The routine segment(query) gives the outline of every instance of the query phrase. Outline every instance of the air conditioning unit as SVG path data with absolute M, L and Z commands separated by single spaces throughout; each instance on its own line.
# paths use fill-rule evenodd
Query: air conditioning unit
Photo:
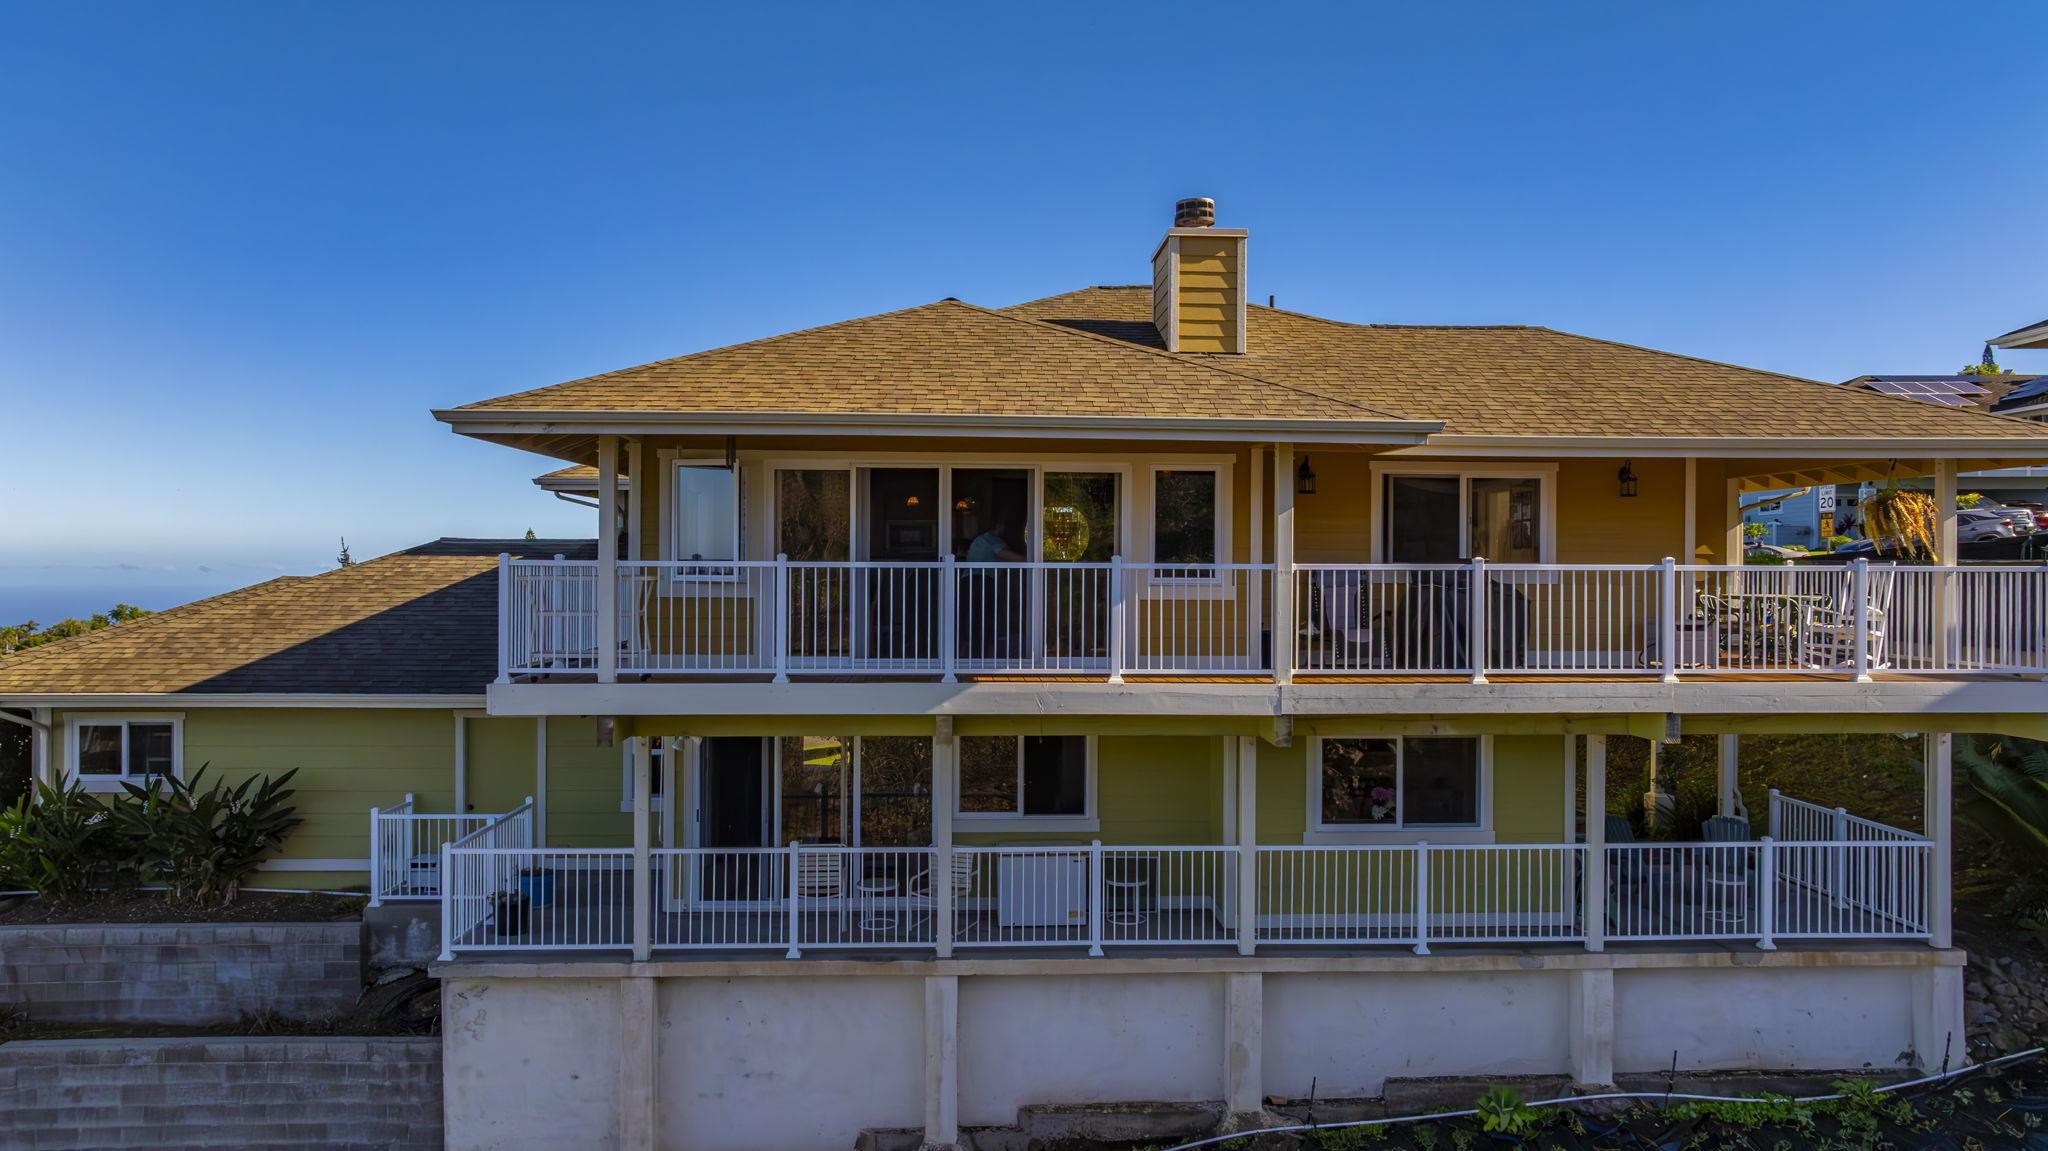
M 997 918 L 999 927 L 1057 927 L 1085 925 L 1088 918 L 1088 859 L 1085 853 L 1047 853 L 1000 857 L 997 876 Z

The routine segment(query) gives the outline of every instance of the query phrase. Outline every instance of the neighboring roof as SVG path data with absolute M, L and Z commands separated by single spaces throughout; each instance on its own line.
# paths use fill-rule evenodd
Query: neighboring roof
M 1987 342 L 1994 346 L 2011 349 L 2029 349 L 2048 348 L 2048 318 L 2041 321 L 1992 338 Z
M 2019 384 L 2003 395 L 1994 405 L 1992 410 L 2003 415 L 2011 415 L 2037 409 L 2048 403 L 2048 376 L 2035 376 Z
M 1968 412 L 1933 413 L 1928 407 L 1797 378 L 1536 327 L 1516 326 L 1402 326 L 1353 324 L 1256 305 L 1247 308 L 1247 353 L 1232 359 L 1248 374 L 1411 417 L 1444 421 L 1445 436 L 1840 438 L 2048 437 L 2048 430 Z M 1094 287 L 1017 305 L 1012 312 L 1142 346 L 1160 347 L 1151 319 L 1151 286 Z
M 573 465 L 535 477 L 532 482 L 545 491 L 579 494 L 595 494 L 599 485 L 599 469 L 591 465 Z M 630 487 L 630 477 L 622 473 L 615 479 L 621 491 Z
M 1843 382 L 1841 386 L 1862 389 L 1946 406 L 1995 412 L 1997 403 L 2020 386 L 2039 378 L 2033 375 L 1922 374 L 1918 375 L 1864 375 Z
M 282 577 L 72 638 L 0 657 L 0 697 L 53 694 L 337 694 L 341 695 L 482 694 L 496 672 L 497 556 L 595 558 L 594 541 L 442 539 L 320 575 Z
M 1234 359 L 1186 357 L 947 298 L 939 302 L 689 355 L 475 403 L 440 414 L 445 418 L 516 412 L 562 414 L 625 412 L 718 415 L 888 417 L 990 417 L 1021 421 L 1071 419 L 1171 421 L 1317 421 L 1371 428 L 1404 418 L 1355 399 L 1319 394 L 1243 372 Z M 1413 439 L 1431 429 L 1410 429 Z

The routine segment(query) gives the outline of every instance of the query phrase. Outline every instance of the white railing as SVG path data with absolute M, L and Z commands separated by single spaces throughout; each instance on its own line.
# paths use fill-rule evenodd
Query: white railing
M 1073 675 L 1113 679 L 1126 675 L 1626 675 L 2048 673 L 2048 566 L 1914 567 L 1859 561 L 1840 566 L 1780 566 L 1488 564 L 1295 565 L 1279 599 L 1274 565 L 1105 563 L 819 562 L 779 559 L 762 561 L 619 562 L 615 673 L 720 676 L 891 675 Z M 502 560 L 500 665 L 502 676 L 601 675 L 595 562 Z
M 1925 842 L 1924 836 L 1851 814 L 1844 807 L 1829 808 L 1784 795 L 1775 788 L 1768 792 L 1770 837 L 1781 843 L 1804 842 Z
M 1927 939 L 1933 845 L 1917 838 L 1779 842 L 1613 844 L 1597 857 L 1578 844 L 1258 846 L 1249 920 L 1241 913 L 1243 849 L 1225 846 L 1053 846 L 958 847 L 948 858 L 929 848 L 794 845 L 783 849 L 654 849 L 649 883 L 634 882 L 632 852 L 624 849 L 539 849 L 518 845 L 520 822 L 508 818 L 472 834 L 476 844 L 450 844 L 442 850 L 444 953 L 633 948 L 635 893 L 651 899 L 646 950 L 762 950 L 790 955 L 839 950 L 1070 949 L 1100 955 L 1109 946 L 1401 945 L 1426 954 L 1433 944 L 1589 942 L 1589 919 L 1603 942 L 1743 940 L 1770 947 L 1783 938 Z
M 418 813 L 413 795 L 407 794 L 401 803 L 391 808 L 372 808 L 370 814 L 371 904 L 378 905 L 387 900 L 432 899 L 441 894 L 441 849 L 501 817 L 492 813 Z

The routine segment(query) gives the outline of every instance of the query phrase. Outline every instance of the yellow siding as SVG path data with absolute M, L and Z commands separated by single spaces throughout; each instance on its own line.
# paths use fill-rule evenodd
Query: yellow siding
M 1557 475 L 1557 560 L 1564 563 L 1654 563 L 1669 555 L 1689 563 L 1683 552 L 1684 528 L 1684 463 L 1682 459 L 1635 459 L 1631 465 L 1638 478 L 1638 496 L 1624 499 L 1619 494 L 1618 472 L 1620 459 L 1574 459 L 1561 461 Z
M 570 847 L 622 847 L 631 845 L 631 818 L 620 810 L 623 795 L 622 744 L 604 748 L 597 743 L 595 718 L 581 716 L 552 717 L 548 724 L 549 769 L 547 822 L 550 845 Z
M 1179 351 L 1195 353 L 1234 353 L 1243 350 L 1237 319 L 1243 279 L 1238 264 L 1239 242 L 1233 238 L 1211 238 L 1181 237 L 1177 311 Z
M 1554 843 L 1563 841 L 1563 737 L 1547 735 L 1511 736 L 1493 736 L 1493 805 L 1495 842 L 1503 843 Z M 1259 842 L 1274 845 L 1301 844 L 1308 825 L 1308 751 L 1314 741 L 1301 736 L 1292 747 L 1282 748 L 1263 742 L 1259 743 L 1256 823 Z M 1356 730 L 1361 735 L 1371 734 L 1370 723 L 1361 723 Z
M 1222 787 L 1218 739 L 1197 737 L 1101 737 L 1097 743 L 1099 833 L 1031 833 L 1027 820 L 994 828 L 970 821 L 956 822 L 956 841 L 966 846 L 1041 842 L 1073 843 L 1097 839 L 1108 845 L 1172 844 L 1197 845 L 1216 843 L 1221 821 Z
M 509 811 L 534 793 L 535 784 L 534 756 L 535 744 L 535 721 L 522 718 L 472 718 L 466 720 L 467 805 L 470 811 L 484 813 Z

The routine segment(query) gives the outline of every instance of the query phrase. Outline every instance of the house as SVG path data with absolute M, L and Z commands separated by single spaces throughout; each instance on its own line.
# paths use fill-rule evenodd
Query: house
M 1761 491 L 1925 475 L 1951 510 L 1958 471 L 2048 463 L 2048 427 L 1534 327 L 1381 326 L 1257 305 L 1244 230 L 1217 227 L 1208 201 L 1185 201 L 1151 253 L 1149 280 L 991 308 L 951 298 L 436 411 L 453 432 L 562 460 L 541 488 L 595 504 L 598 544 L 444 542 L 333 574 L 257 588 L 0 663 L 0 706 L 34 708 L 46 770 L 59 775 L 318 762 L 322 846 L 289 856 L 325 882 L 368 881 L 380 904 L 439 908 L 450 1146 L 836 1147 L 868 1128 L 943 1147 L 1032 1105 L 1210 1101 L 1243 1118 L 1272 1098 L 1375 1095 L 1390 1077 L 1567 1074 L 1585 1085 L 1659 1069 L 1935 1067 L 1960 1057 L 1963 959 L 1950 934 L 1952 733 L 2048 734 L 2048 568 L 1954 567 L 1954 514 L 1941 519 L 1943 565 L 1743 568 L 1740 504 Z M 1903 829 L 1781 795 L 1745 811 L 1738 737 L 1813 731 L 1920 734 L 1926 751 L 1925 818 Z M 1644 844 L 1602 814 L 1608 738 L 1718 735 L 1722 819 Z M 1031 228 L 992 226 L 992 259 Z

